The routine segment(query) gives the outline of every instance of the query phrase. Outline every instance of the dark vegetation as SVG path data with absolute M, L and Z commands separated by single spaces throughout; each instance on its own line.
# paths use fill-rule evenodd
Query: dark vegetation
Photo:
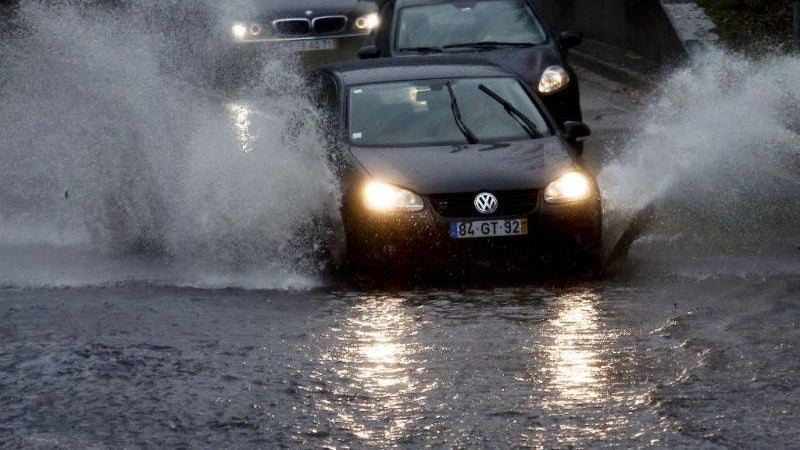
M 715 23 L 719 34 L 723 41 L 733 49 L 750 52 L 771 51 L 793 51 L 793 0 L 697 0 L 698 4 L 703 7 Z

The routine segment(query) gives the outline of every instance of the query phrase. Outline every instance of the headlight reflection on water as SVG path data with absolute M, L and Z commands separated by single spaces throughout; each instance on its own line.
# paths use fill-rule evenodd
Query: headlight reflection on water
M 333 330 L 340 345 L 323 356 L 323 360 L 329 365 L 339 380 L 334 397 L 339 400 L 328 404 L 329 411 L 336 416 L 336 423 L 361 439 L 383 443 L 395 441 L 407 435 L 407 427 L 417 421 L 427 393 L 437 386 L 425 386 L 417 376 L 417 354 L 422 350 L 414 339 L 421 325 L 410 312 L 402 299 L 386 297 L 364 297 L 353 308 L 353 314 L 338 328 Z
M 538 388 L 545 392 L 543 408 L 549 415 L 562 418 L 555 429 L 547 430 L 556 433 L 555 438 L 563 444 L 607 439 L 615 429 L 624 429 L 633 425 L 629 416 L 634 407 L 646 401 L 641 394 L 617 388 L 616 371 L 625 370 L 614 365 L 619 356 L 619 340 L 626 332 L 609 326 L 604 319 L 604 313 L 597 307 L 602 297 L 591 290 L 563 294 L 554 300 L 554 312 L 545 324 L 544 341 L 541 348 L 531 348 L 538 366 L 531 369 Z M 531 436 L 535 442 L 542 437 L 542 430 L 532 430 Z M 619 411 L 616 413 L 597 416 L 594 411 Z
M 644 424 L 650 422 L 652 385 L 641 380 L 632 333 L 622 326 L 610 300 L 617 294 L 592 289 L 542 290 L 524 288 L 374 295 L 354 293 L 336 307 L 344 313 L 325 323 L 319 362 L 312 386 L 316 393 L 310 400 L 314 407 L 312 426 L 320 424 L 328 431 L 331 444 L 347 441 L 368 448 L 413 448 L 424 447 L 487 448 L 487 443 L 507 442 L 507 448 L 583 448 L 588 443 L 614 443 L 634 434 L 648 440 L 660 431 Z
M 554 388 L 559 392 L 559 403 L 566 403 L 590 401 L 599 397 L 603 379 L 599 349 L 609 343 L 610 337 L 604 334 L 598 319 L 598 313 L 593 302 L 597 298 L 592 294 L 561 298 L 561 307 L 550 323 L 553 328 L 553 344 L 546 351 L 552 363 L 548 370 L 552 371 L 550 378 Z

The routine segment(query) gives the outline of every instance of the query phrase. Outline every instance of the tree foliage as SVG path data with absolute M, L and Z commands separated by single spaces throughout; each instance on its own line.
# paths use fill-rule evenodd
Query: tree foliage
M 793 0 L 698 0 L 698 4 L 703 7 L 715 23 L 721 38 L 730 46 L 738 50 L 755 51 L 771 50 L 786 51 L 793 49 Z

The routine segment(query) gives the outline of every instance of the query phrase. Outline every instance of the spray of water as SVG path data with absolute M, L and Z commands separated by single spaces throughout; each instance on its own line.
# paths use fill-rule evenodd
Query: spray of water
M 716 48 L 698 55 L 685 67 L 665 78 L 662 87 L 642 114 L 643 123 L 599 175 L 607 208 L 612 214 L 626 211 L 631 214 L 650 206 L 654 207 L 654 219 L 648 235 L 642 240 L 692 254 L 739 255 L 790 254 L 796 259 L 800 242 L 800 84 L 800 59 L 793 56 L 774 56 L 755 61 Z
M 268 57 L 244 102 L 222 100 L 214 84 L 215 26 L 250 8 L 249 2 L 184 2 L 177 0 L 130 2 L 27 2 L 21 3 L 22 32 L 0 44 L 0 285 L 78 285 L 132 281 L 211 286 L 294 287 L 318 284 L 315 239 L 299 239 L 315 217 L 335 216 L 338 189 L 326 162 L 314 109 L 303 98 L 304 87 L 286 54 Z M 643 115 L 644 123 L 599 175 L 608 212 L 635 211 L 655 205 L 654 227 L 641 241 L 713 254 L 797 252 L 800 234 L 800 59 L 780 55 L 755 61 L 712 49 L 666 78 Z
M 60 285 L 126 282 L 132 280 L 197 285 L 242 285 L 250 287 L 293 287 L 314 285 L 322 260 L 313 255 L 319 240 L 301 238 L 315 218 L 335 215 L 338 189 L 327 163 L 315 111 L 305 99 L 303 82 L 287 55 L 269 55 L 243 103 L 225 99 L 213 88 L 214 22 L 231 13 L 232 7 L 154 0 L 104 9 L 88 3 L 23 2 L 20 9 L 23 37 L 2 41 L 0 96 L 0 259 L 1 283 L 13 285 Z

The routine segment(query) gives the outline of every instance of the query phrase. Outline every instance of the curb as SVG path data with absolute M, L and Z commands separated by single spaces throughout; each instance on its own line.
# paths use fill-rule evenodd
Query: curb
M 585 38 L 580 46 L 569 50 L 568 59 L 576 65 L 590 70 L 617 82 L 641 89 L 653 89 L 658 87 L 658 76 L 661 70 L 658 64 L 624 49 L 589 38 Z
M 703 8 L 698 5 L 694 0 L 661 0 L 661 5 L 677 35 L 690 57 L 694 55 L 696 51 L 700 49 L 717 45 L 720 39 L 717 33 L 715 24 L 708 16 Z
M 634 87 L 648 90 L 657 88 L 659 85 L 654 76 L 644 74 L 637 71 L 614 64 L 591 54 L 572 49 L 569 54 L 569 59 L 576 65 L 588 69 L 614 81 Z

